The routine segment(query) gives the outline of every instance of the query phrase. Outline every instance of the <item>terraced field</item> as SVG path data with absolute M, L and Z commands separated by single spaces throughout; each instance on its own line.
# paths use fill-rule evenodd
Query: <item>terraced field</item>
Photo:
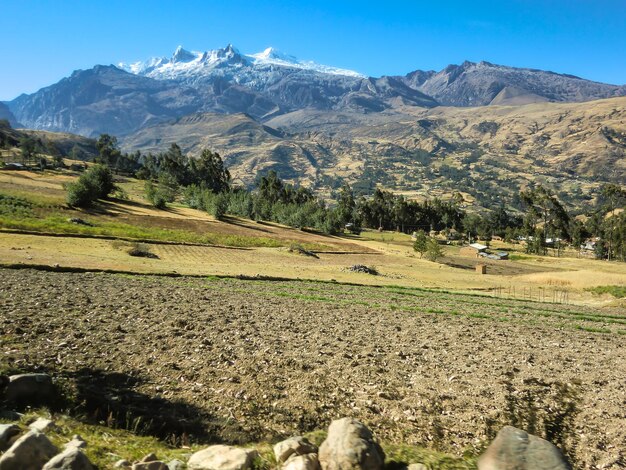
M 626 316 L 623 311 L 456 294 L 444 291 L 388 286 L 374 287 L 303 281 L 254 281 L 229 278 L 202 278 L 47 272 L 23 269 L 0 271 L 0 328 L 3 370 L 47 370 L 61 378 L 90 416 L 173 438 L 192 435 L 233 442 L 257 441 L 325 427 L 331 419 L 346 415 L 358 417 L 374 429 L 385 442 L 421 444 L 455 453 L 475 453 L 502 424 L 510 423 L 529 428 L 559 444 L 581 468 L 623 468 L 626 439 L 626 362 L 622 359 L 626 342 Z

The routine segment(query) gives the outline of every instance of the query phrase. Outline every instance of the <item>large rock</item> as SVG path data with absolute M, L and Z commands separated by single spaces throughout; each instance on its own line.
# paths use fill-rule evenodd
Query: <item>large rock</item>
M 320 466 L 319 461 L 317 454 L 313 453 L 311 453 L 304 455 L 293 455 L 285 462 L 281 468 L 283 470 L 319 470 Z
M 21 405 L 40 405 L 53 403 L 57 397 L 56 390 L 51 378 L 48 374 L 38 373 L 33 373 L 29 374 L 23 374 L 10 376 L 4 392 L 5 399 L 10 403 Z
M 73 448 L 72 447 L 81 449 L 87 447 L 87 442 L 79 435 L 74 435 L 71 441 L 67 442 L 64 446 L 65 449 Z
M 300 456 L 312 453 L 317 453 L 317 447 L 311 443 L 305 438 L 301 436 L 296 436 L 280 442 L 275 445 L 273 449 L 278 463 L 280 464 L 287 461 L 292 455 Z
M 39 417 L 33 422 L 29 425 L 30 430 L 35 430 L 41 432 L 45 432 L 56 428 L 56 424 L 51 420 L 45 418 Z
M 343 418 L 333 421 L 329 427 L 327 439 L 322 443 L 319 452 L 319 460 L 323 470 L 347 470 L 351 469 L 374 470 L 382 470 L 385 457 L 383 450 L 374 439 L 370 430 L 357 420 L 350 418 Z
M 182 470 L 186 467 L 183 461 L 176 459 L 173 460 L 167 463 L 167 466 L 168 470 Z
M 507 426 L 498 432 L 494 440 L 478 460 L 478 470 L 570 470 L 570 466 L 560 450 L 548 441 L 511 426 Z
M 187 465 L 189 470 L 245 470 L 251 467 L 253 460 L 258 454 L 254 449 L 245 449 L 223 445 L 214 445 L 193 454 L 190 458 Z
M 21 431 L 17 425 L 11 424 L 0 424 L 0 453 L 10 448 L 13 443 L 17 438 Z
M 95 468 L 84 453 L 79 449 L 75 447 L 71 447 L 54 457 L 44 465 L 42 470 L 95 470 Z
M 37 431 L 31 431 L 18 439 L 0 458 L 0 470 L 41 470 L 44 465 L 53 457 L 57 454 L 58 450 L 45 435 Z

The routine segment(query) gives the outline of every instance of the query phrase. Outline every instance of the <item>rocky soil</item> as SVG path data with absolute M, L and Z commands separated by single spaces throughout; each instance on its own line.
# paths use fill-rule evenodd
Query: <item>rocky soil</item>
M 33 270 L 1 270 L 0 275 L 0 336 L 2 340 L 2 367 L 5 372 L 46 371 L 58 378 L 58 385 L 95 418 L 182 440 L 191 434 L 234 443 L 271 439 L 327 427 L 332 419 L 349 415 L 369 424 L 383 441 L 428 445 L 461 454 L 464 450 L 482 448 L 505 423 L 522 427 L 559 445 L 580 468 L 622 468 L 626 463 L 626 363 L 624 356 L 626 317 L 622 312 L 394 288 L 378 288 L 306 282 L 282 282 L 38 272 Z

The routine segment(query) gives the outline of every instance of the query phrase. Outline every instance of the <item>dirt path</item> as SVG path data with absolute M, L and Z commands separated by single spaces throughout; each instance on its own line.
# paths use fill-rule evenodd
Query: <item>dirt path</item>
M 505 423 L 536 424 L 538 433 L 557 418 L 557 433 L 583 468 L 623 468 L 626 445 L 626 362 L 624 358 L 626 319 L 622 312 L 464 296 L 410 289 L 346 286 L 329 283 L 249 281 L 36 272 L 25 270 L 0 270 L 0 326 L 3 367 L 24 370 L 46 370 L 87 383 L 112 412 L 124 404 L 140 411 L 139 402 L 149 404 L 146 413 L 158 413 L 173 403 L 183 403 L 187 413 L 177 408 L 179 422 L 190 416 L 201 417 L 217 439 L 240 441 L 262 439 L 325 427 L 332 418 L 354 415 L 370 425 L 386 441 L 426 444 L 460 453 L 479 444 Z

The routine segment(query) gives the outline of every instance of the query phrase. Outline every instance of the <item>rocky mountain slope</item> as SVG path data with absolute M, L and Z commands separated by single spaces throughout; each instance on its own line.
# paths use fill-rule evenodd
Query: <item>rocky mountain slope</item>
M 403 107 L 378 113 L 367 113 L 302 110 L 278 116 L 261 125 L 245 113 L 226 116 L 202 113 L 143 129 L 122 139 L 124 149 L 157 152 L 176 142 L 187 152 L 198 154 L 202 148 L 211 148 L 222 154 L 233 175 L 244 184 L 252 184 L 257 173 L 275 168 L 283 178 L 321 189 L 336 188 L 345 180 L 366 193 L 378 184 L 418 197 L 442 195 L 457 189 L 465 194 L 468 204 L 494 205 L 503 200 L 511 201 L 515 193 L 532 182 L 540 182 L 567 194 L 566 199 L 579 207 L 589 191 L 603 181 L 623 182 L 626 178 L 626 98 L 615 98 L 585 103 L 540 103 L 521 106 L 493 106 L 477 108 L 438 107 L 431 109 Z
M 432 97 L 443 105 L 454 106 L 518 105 L 539 102 L 580 102 L 626 95 L 626 86 L 618 86 L 590 81 L 575 76 L 534 69 L 516 68 L 493 64 L 484 61 L 477 63 L 467 61 L 459 65 L 450 65 L 438 73 L 432 72 L 415 71 L 401 78 L 407 85 Z
M 18 125 L 17 121 L 16 121 L 15 117 L 8 107 L 3 103 L 0 102 L 0 119 L 4 119 L 7 120 L 12 127 L 17 127 Z

